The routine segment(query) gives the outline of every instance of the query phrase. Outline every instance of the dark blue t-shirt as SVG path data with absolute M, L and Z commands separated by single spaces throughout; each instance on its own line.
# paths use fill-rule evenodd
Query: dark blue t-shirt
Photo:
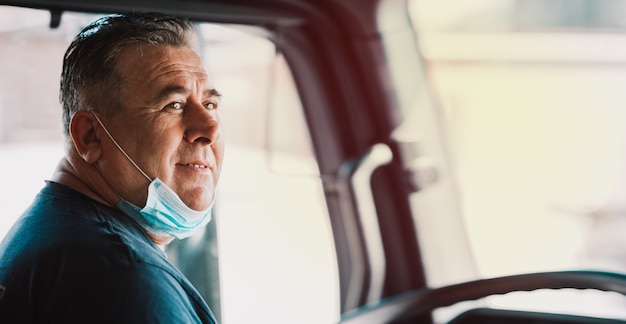
M 166 258 L 165 254 L 155 246 L 135 221 L 119 211 L 99 203 L 61 184 L 48 182 L 30 207 L 15 224 L 0 245 L 0 290 L 4 290 L 0 298 L 0 323 L 216 323 L 215 318 L 202 298 L 189 282 Z

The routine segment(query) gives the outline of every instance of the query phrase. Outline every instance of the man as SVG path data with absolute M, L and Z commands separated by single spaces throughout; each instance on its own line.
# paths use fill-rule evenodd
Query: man
M 193 25 L 188 21 L 163 15 L 134 13 L 104 17 L 85 28 L 73 41 L 64 57 L 60 94 L 67 137 L 66 156 L 33 203 L 7 235 L 0 247 L 0 323 L 215 323 L 214 316 L 198 293 L 177 269 L 167 261 L 163 248 L 175 238 L 185 238 L 202 228 L 209 221 L 224 150 L 223 138 L 218 115 L 219 94 L 213 87 L 195 47 L 196 36 Z

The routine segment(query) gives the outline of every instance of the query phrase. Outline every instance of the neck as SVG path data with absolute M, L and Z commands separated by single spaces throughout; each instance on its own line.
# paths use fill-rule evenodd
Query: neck
M 160 249 L 164 251 L 166 245 L 172 242 L 174 238 L 171 236 L 160 236 L 152 233 L 148 231 L 146 231 L 147 234 L 153 243 Z
M 51 180 L 65 185 L 99 202 L 112 207 L 116 206 L 120 199 L 108 185 L 95 169 L 94 166 L 86 163 L 81 159 L 77 161 L 68 156 L 62 159 L 57 166 L 52 176 Z
M 61 160 L 57 166 L 52 176 L 51 180 L 67 186 L 101 203 L 111 207 L 116 208 L 121 199 L 97 170 L 95 166 L 87 163 L 79 157 L 77 158 L 72 158 L 72 153 L 68 153 L 68 155 Z M 145 231 L 153 243 L 162 250 L 173 240 L 173 236 L 161 236 Z

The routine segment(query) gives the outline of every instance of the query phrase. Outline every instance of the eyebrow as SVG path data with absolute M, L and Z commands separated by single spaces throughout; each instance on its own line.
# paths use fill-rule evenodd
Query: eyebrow
M 157 97 L 157 99 L 159 102 L 164 100 L 173 94 L 186 94 L 190 92 L 190 89 L 182 86 L 169 86 L 160 91 Z M 211 88 L 212 89 L 207 89 L 203 91 L 203 95 L 207 97 L 216 97 L 221 98 L 222 95 L 215 89 Z

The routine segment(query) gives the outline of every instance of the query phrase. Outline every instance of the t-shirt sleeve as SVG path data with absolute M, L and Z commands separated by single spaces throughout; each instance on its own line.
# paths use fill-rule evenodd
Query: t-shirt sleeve
M 177 279 L 164 270 L 156 266 L 130 265 L 119 270 L 106 272 L 94 277 L 92 281 L 81 287 L 64 302 L 57 305 L 53 315 L 53 322 L 66 323 L 205 323 L 208 321 L 200 319 L 207 317 L 202 306 L 197 304 L 182 287 Z

